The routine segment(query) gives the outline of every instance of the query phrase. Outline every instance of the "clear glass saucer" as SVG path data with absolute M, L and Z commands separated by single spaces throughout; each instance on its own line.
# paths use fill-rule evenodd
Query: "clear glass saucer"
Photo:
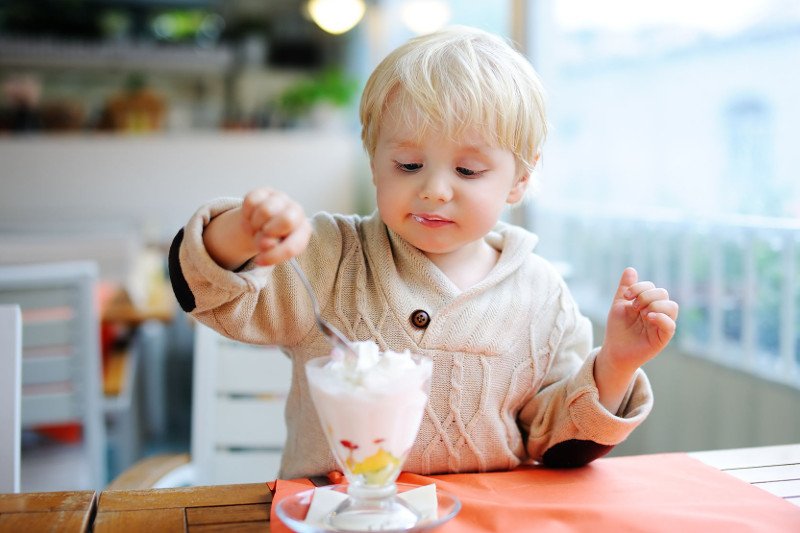
M 399 529 L 335 529 L 331 526 L 306 522 L 305 518 L 309 509 L 315 489 L 311 489 L 297 493 L 280 501 L 276 507 L 276 514 L 286 526 L 297 533 L 361 533 L 365 531 L 381 531 L 385 533 L 400 533 L 426 531 L 439 526 L 453 518 L 461 510 L 461 501 L 454 495 L 436 488 L 437 505 L 437 512 L 435 518 L 424 519 L 411 526 Z M 341 484 L 319 487 L 315 490 L 332 490 L 347 494 L 348 484 Z M 397 483 L 397 494 L 420 487 L 418 485 L 401 483 Z

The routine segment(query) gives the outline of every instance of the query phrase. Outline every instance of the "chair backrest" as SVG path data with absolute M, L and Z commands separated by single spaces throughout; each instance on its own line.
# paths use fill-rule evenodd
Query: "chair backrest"
M 22 315 L 22 386 L 21 417 L 23 429 L 52 424 L 79 423 L 83 430 L 84 450 L 91 487 L 74 487 L 102 489 L 106 482 L 106 442 L 103 407 L 99 318 L 94 295 L 98 275 L 96 263 L 88 261 L 0 266 L 0 303 L 20 305 Z
M 191 450 L 195 479 L 197 485 L 260 482 L 276 478 L 286 437 L 284 410 L 291 377 L 291 361 L 277 347 L 248 345 L 231 340 L 200 324 L 196 324 L 194 362 Z
M 20 462 L 21 428 L 20 416 L 22 332 L 20 307 L 16 305 L 0 305 L 0 429 L 0 493 L 20 492 Z

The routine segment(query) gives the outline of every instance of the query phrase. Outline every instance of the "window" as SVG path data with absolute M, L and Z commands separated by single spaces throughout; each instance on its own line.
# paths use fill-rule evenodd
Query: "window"
M 569 280 L 581 305 L 593 318 L 602 319 L 623 267 L 633 263 L 643 276 L 667 287 L 682 306 L 677 342 L 690 352 L 800 387 L 800 244 L 800 151 L 796 147 L 796 124 L 800 123 L 800 77 L 796 64 L 800 53 L 800 5 L 779 0 L 637 2 L 633 0 L 541 0 L 533 3 L 532 57 L 548 90 L 551 132 L 543 152 L 540 193 L 531 209 L 530 222 L 543 241 L 539 252 L 569 267 Z
M 772 118 L 769 105 L 764 98 L 756 97 L 738 98 L 725 109 L 723 120 L 723 136 L 727 138 L 728 179 L 731 186 L 727 189 L 733 193 L 727 196 L 727 209 L 734 212 L 780 216 L 787 212 L 787 201 L 792 199 L 775 180 L 773 147 L 775 140 L 773 136 Z

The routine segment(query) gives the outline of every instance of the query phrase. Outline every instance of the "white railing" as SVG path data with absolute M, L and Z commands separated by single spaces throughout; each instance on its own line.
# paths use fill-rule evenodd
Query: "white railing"
M 666 212 L 644 217 L 578 208 L 534 206 L 529 216 L 530 225 L 540 236 L 539 253 L 563 266 L 571 289 L 585 313 L 594 320 L 602 322 L 622 270 L 629 265 L 636 267 L 642 278 L 650 279 L 667 289 L 681 306 L 676 341 L 683 351 L 772 380 L 800 388 L 800 288 L 797 283 L 800 276 L 800 220 L 738 216 L 692 219 Z

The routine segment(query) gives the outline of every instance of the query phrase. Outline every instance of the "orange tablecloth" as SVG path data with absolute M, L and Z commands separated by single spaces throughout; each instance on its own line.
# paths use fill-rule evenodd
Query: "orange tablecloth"
M 402 473 L 399 482 L 424 485 L 435 481 L 438 488 L 455 494 L 462 500 L 462 510 L 453 520 L 438 529 L 438 533 L 589 531 L 695 532 L 799 532 L 800 528 L 800 508 L 681 453 L 600 459 L 581 469 L 555 470 L 531 466 L 522 467 L 510 472 L 424 476 Z M 272 532 L 288 531 L 275 514 L 275 505 L 284 497 L 309 488 L 307 480 L 278 480 L 275 484 L 271 522 Z

